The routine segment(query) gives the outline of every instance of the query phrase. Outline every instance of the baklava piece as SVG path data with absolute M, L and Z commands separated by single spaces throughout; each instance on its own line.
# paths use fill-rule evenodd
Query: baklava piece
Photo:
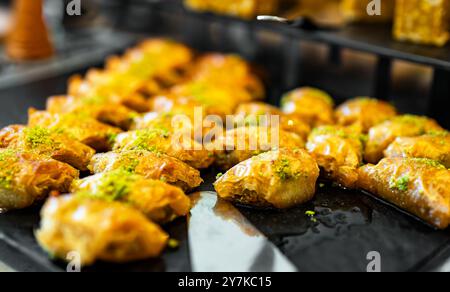
M 72 182 L 79 177 L 79 172 L 75 169 L 67 164 L 48 158 L 43 157 L 33 153 L 22 152 L 11 149 L 0 149 L 0 209 L 12 210 L 27 208 L 38 202 L 43 200 L 51 193 L 64 193 L 68 192 Z
M 31 109 L 29 113 L 29 127 L 40 127 L 59 132 L 79 141 L 84 144 L 89 146 L 99 152 L 111 150 L 113 139 L 123 130 L 102 123 L 92 118 L 86 116 L 74 114 L 54 114 L 44 111 L 38 111 Z
M 219 14 L 228 15 L 246 19 L 252 19 L 261 14 L 272 14 L 276 13 L 278 8 L 279 0 L 230 0 L 226 1 L 220 0 L 184 0 L 185 5 L 191 9 L 201 12 L 213 12 Z
M 281 103 L 283 113 L 296 115 L 308 123 L 312 127 L 334 124 L 334 103 L 332 97 L 326 93 L 318 89 L 305 87 L 294 90 L 286 94 L 282 99 Z
M 448 168 L 450 168 L 450 134 L 445 131 L 441 132 L 436 132 L 417 137 L 399 137 L 392 143 L 384 153 L 385 157 L 390 158 L 425 158 L 437 161 L 439 162 Z
M 263 83 L 258 76 L 254 73 L 251 65 L 239 56 L 235 55 L 213 54 L 207 54 L 198 59 L 194 64 L 194 65 L 190 74 L 192 80 L 204 83 L 209 83 L 214 84 L 219 87 L 235 90 L 239 89 L 242 93 L 242 96 L 250 96 L 240 100 L 241 102 L 245 99 L 256 100 L 262 100 L 265 96 L 265 91 Z
M 38 127 L 27 127 L 20 125 L 13 125 L 0 130 L 0 147 L 14 149 L 26 152 L 31 152 L 66 163 L 82 171 L 86 171 L 89 163 L 95 152 L 95 150 L 76 140 L 62 133 L 37 126 Z
M 135 208 L 140 211 L 153 221 L 159 223 L 166 223 L 172 221 L 178 217 L 187 215 L 190 209 L 190 200 L 181 189 L 177 188 L 159 180 L 146 179 L 145 177 L 120 169 L 114 171 L 97 174 L 74 182 L 71 189 L 71 192 L 81 196 L 103 200 L 110 202 L 116 201 L 125 203 Z
M 443 131 L 443 128 L 438 125 L 436 121 L 425 117 L 409 115 L 402 116 L 399 116 L 376 126 L 370 129 L 365 150 L 365 161 L 372 163 L 376 163 L 383 158 L 384 152 L 395 139 L 399 137 L 415 137 L 438 131 Z
M 67 113 L 84 115 L 98 120 L 103 123 L 119 127 L 125 130 L 129 129 L 133 120 L 138 114 L 138 113 L 113 100 L 112 98 L 94 97 L 83 97 L 61 96 L 54 96 L 47 99 L 47 111 L 52 114 L 65 114 Z
M 310 201 L 314 196 L 316 189 L 316 182 L 319 176 L 319 167 L 313 158 L 304 150 L 282 150 L 276 151 L 270 151 L 254 157 L 239 164 L 234 167 L 216 181 L 214 185 L 219 196 L 224 199 L 238 203 L 257 207 L 285 209 L 293 207 Z
M 64 196 L 49 199 L 41 211 L 41 224 L 35 235 L 41 247 L 54 257 L 66 260 L 70 252 L 77 252 L 80 257 L 82 266 L 91 265 L 98 260 L 116 263 L 122 263 L 159 257 L 168 242 L 168 235 L 157 225 L 151 222 L 138 211 L 121 203 L 92 199 L 80 196 Z
M 350 129 L 337 126 L 323 126 L 314 130 L 309 137 L 306 148 L 315 159 L 324 172 L 327 177 L 345 187 L 352 188 L 358 179 L 358 169 L 363 162 L 364 136 L 354 132 Z
M 229 169 L 239 163 L 252 157 L 268 151 L 275 150 L 282 148 L 293 149 L 304 148 L 305 144 L 304 140 L 299 136 L 293 133 L 283 131 L 277 128 L 273 128 L 253 126 L 247 126 L 226 131 L 208 146 L 214 149 L 216 154 L 216 165 L 220 168 L 225 170 Z
M 129 150 L 131 151 L 111 152 L 94 155 L 88 168 L 94 173 L 107 172 L 122 169 L 144 176 L 146 178 L 164 181 L 170 184 L 181 188 L 186 192 L 190 191 L 199 186 L 203 181 L 198 170 L 175 158 L 163 154 L 142 150 Z
M 147 102 L 147 98 L 176 83 L 171 81 L 180 71 L 191 63 L 193 56 L 192 52 L 185 46 L 171 41 L 158 39 L 154 39 L 143 42 L 138 46 L 128 51 L 123 57 L 115 58 L 111 58 L 107 63 L 106 70 L 100 70 L 94 69 L 89 71 L 84 79 L 78 76 L 74 76 L 69 83 L 69 94 L 76 97 L 95 96 L 99 96 L 115 100 L 120 99 L 120 103 L 138 112 L 145 112 L 149 110 Z
M 239 122 L 246 125 L 263 126 L 269 127 L 273 123 L 271 119 L 276 118 L 281 129 L 287 132 L 292 132 L 297 134 L 303 138 L 306 139 L 311 130 L 310 126 L 304 121 L 294 114 L 285 114 L 278 108 L 262 102 L 253 102 L 240 105 L 235 112 L 236 118 Z
M 360 188 L 380 197 L 413 214 L 440 229 L 444 229 L 448 227 L 450 223 L 450 188 L 448 187 L 450 183 L 450 171 L 438 162 L 427 159 L 413 159 L 395 158 L 389 159 L 387 158 L 380 161 L 378 165 L 367 165 L 361 168 L 360 171 L 358 184 Z
M 410 41 L 415 43 L 433 45 L 442 47 L 448 42 L 450 34 L 449 35 L 450 9 L 450 1 L 446 0 L 397 0 L 394 25 L 394 35 L 397 40 L 404 41 Z
M 337 123 L 342 126 L 354 126 L 359 127 L 363 133 L 367 133 L 369 129 L 387 120 L 391 119 L 397 115 L 396 109 L 389 103 L 380 100 L 363 97 L 353 99 L 346 102 L 337 108 L 336 113 Z
M 118 151 L 133 150 L 144 150 L 156 153 L 164 154 L 178 159 L 197 169 L 208 168 L 214 161 L 214 156 L 212 152 L 206 150 L 203 145 L 193 140 L 190 136 L 176 135 L 171 134 L 169 131 L 160 129 L 147 129 L 127 132 L 117 135 L 114 145 L 114 150 Z

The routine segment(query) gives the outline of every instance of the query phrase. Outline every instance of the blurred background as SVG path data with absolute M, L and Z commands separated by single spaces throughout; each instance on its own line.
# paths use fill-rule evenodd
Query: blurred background
M 448 45 L 449 1 L 409 0 L 382 0 L 381 16 L 368 16 L 366 7 L 372 1 L 324 0 L 161 0 L 81 0 L 81 15 L 67 15 L 67 5 L 74 1 L 56 0 L 42 0 L 43 22 L 47 31 L 37 33 L 40 17 L 22 7 L 23 19 L 18 24 L 18 8 L 24 0 L 9 1 L 0 0 L 0 33 L 1 37 L 0 68 L 0 102 L 3 107 L 9 107 L 10 115 L 0 117 L 1 126 L 8 124 L 11 115 L 17 120 L 25 120 L 27 106 L 41 107 L 46 97 L 66 91 L 66 80 L 72 73 L 81 73 L 93 66 L 101 66 L 107 55 L 121 52 L 145 37 L 162 36 L 181 41 L 200 51 L 216 51 L 237 53 L 254 63 L 267 85 L 270 102 L 277 104 L 282 93 L 296 87 L 305 85 L 319 87 L 331 93 L 338 102 L 357 96 L 372 96 L 391 101 L 402 111 L 433 116 L 449 128 L 450 122 L 446 112 L 450 95 L 450 50 Z M 286 24 L 261 22 L 254 20 L 261 14 L 279 15 L 293 20 L 302 17 L 315 25 L 301 28 L 290 27 Z M 25 44 L 25 38 L 36 38 L 33 45 Z M 48 36 L 38 39 L 40 33 Z M 40 98 L 27 99 L 27 95 Z

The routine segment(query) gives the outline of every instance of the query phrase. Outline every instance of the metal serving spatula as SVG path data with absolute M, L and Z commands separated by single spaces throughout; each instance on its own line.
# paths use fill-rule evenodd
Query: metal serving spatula
M 193 196 L 194 204 L 189 220 L 189 229 L 188 233 L 192 268 L 194 272 L 294 272 L 298 269 L 263 235 L 253 226 L 249 222 L 233 205 L 218 198 L 215 192 L 201 192 Z
M 296 28 L 306 30 L 338 30 L 343 28 L 346 24 L 345 19 L 338 15 L 324 14 L 323 15 L 307 16 L 303 16 L 292 19 L 290 19 L 278 16 L 268 15 L 261 15 L 257 17 L 257 21 L 271 22 L 284 24 Z

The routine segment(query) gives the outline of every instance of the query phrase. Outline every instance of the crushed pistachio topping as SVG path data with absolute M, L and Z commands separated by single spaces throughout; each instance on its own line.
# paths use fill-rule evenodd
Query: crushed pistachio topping
M 17 152 L 15 150 L 11 149 L 2 149 L 0 152 L 0 163 L 6 162 L 11 160 L 12 159 L 16 159 L 16 156 Z
M 316 215 L 316 212 L 314 211 L 306 211 L 305 214 L 306 215 L 310 217 L 312 217 Z
M 426 134 L 433 137 L 445 137 L 449 136 L 449 132 L 447 131 L 430 131 Z
M 159 152 L 159 151 L 156 146 L 152 145 L 152 141 L 158 138 L 168 139 L 171 136 L 167 130 L 159 129 L 149 129 L 147 130 L 141 130 L 137 132 L 137 137 L 134 143 L 134 147 L 132 147 L 136 150 L 146 150 L 152 152 Z
M 287 180 L 289 178 L 290 168 L 290 164 L 288 160 L 286 159 L 282 159 L 278 164 L 275 170 L 276 174 L 283 180 Z
M 45 128 L 39 127 L 31 127 L 33 128 L 29 128 L 25 129 L 24 134 L 25 132 L 25 138 L 27 145 L 33 149 L 44 146 L 53 147 L 54 147 L 56 143 L 52 137 L 52 132 L 49 130 Z
M 315 223 L 316 221 L 317 223 L 317 219 L 315 218 L 316 212 L 314 211 L 308 210 L 310 211 L 306 211 L 305 214 L 305 215 L 309 217 L 311 221 Z
M 323 127 L 314 128 L 312 132 L 312 136 L 330 135 L 339 137 L 345 139 L 357 139 L 361 141 L 363 143 L 367 142 L 368 138 L 368 136 L 366 135 L 362 135 L 351 133 L 346 132 L 344 129 L 331 126 L 321 126 Z
M 223 173 L 219 173 L 216 175 L 216 179 L 220 179 L 223 175 Z
M 169 239 L 168 243 L 168 247 L 171 249 L 176 249 L 180 246 L 180 242 L 178 240 L 174 239 Z
M 275 172 L 278 177 L 282 180 L 288 180 L 294 178 L 298 178 L 300 175 L 300 173 L 294 173 L 291 167 L 291 163 L 288 159 L 284 158 L 276 162 L 275 168 Z
M 439 162 L 435 160 L 424 158 L 411 158 L 410 160 L 414 162 L 415 162 L 429 166 L 440 169 L 446 169 L 446 167 Z
M 408 175 L 405 175 L 403 176 L 396 180 L 397 179 L 392 178 L 390 182 L 390 188 L 396 190 L 403 191 L 407 191 L 409 186 L 410 179 Z
M 107 140 L 109 145 L 113 145 L 115 142 L 118 135 L 119 134 L 113 133 L 109 133 L 111 134 L 107 134 Z
M 16 167 L 13 164 L 18 161 L 18 159 L 17 152 L 11 149 L 5 149 L 0 151 L 0 188 L 5 189 L 11 189 L 14 178 L 15 170 Z
M 136 169 L 139 164 L 139 160 L 135 158 L 129 157 L 128 157 L 125 162 L 123 166 L 122 165 L 122 169 L 126 171 L 127 172 L 131 173 L 135 173 Z
M 2 171 L 0 174 L 0 188 L 5 189 L 10 189 L 12 188 L 13 176 L 14 175 L 13 171 L 9 170 L 5 171 Z
M 111 100 L 105 96 L 97 96 L 96 95 L 92 96 L 84 97 L 82 100 L 84 104 L 89 105 L 102 105 L 109 102 Z
M 427 117 L 412 115 L 405 115 L 394 118 L 394 122 L 405 124 L 420 128 L 420 130 L 421 134 L 425 134 L 427 132 L 425 128 L 426 125 L 429 120 Z
M 124 199 L 128 195 L 132 189 L 132 185 L 139 179 L 139 176 L 133 175 L 123 169 L 119 169 L 108 173 L 103 176 L 98 186 L 97 191 L 89 196 L 96 198 L 112 202 Z

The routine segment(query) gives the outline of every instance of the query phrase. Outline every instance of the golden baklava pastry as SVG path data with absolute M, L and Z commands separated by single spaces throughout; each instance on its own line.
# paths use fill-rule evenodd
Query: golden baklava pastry
M 359 187 L 374 194 L 419 217 L 429 223 L 440 229 L 444 229 L 448 227 L 450 223 L 450 188 L 448 187 L 450 183 L 450 171 L 442 165 L 435 161 L 427 159 L 403 158 L 385 158 L 376 165 L 366 165 L 360 169 L 359 179 L 358 183 Z
M 450 34 L 449 33 L 450 28 L 449 24 L 450 20 L 450 1 L 446 0 L 397 0 L 394 27 L 394 36 L 397 40 L 404 41 L 410 41 L 415 43 L 439 46 L 443 46 L 448 42 Z
M 185 5 L 190 8 L 197 11 L 204 12 L 213 12 L 219 14 L 228 15 L 242 18 L 246 19 L 250 19 L 254 18 L 258 15 L 263 14 L 272 14 L 276 13 L 278 8 L 279 0 L 230 0 L 226 1 L 220 0 L 184 0 Z
M 276 151 L 270 151 L 251 158 L 235 166 L 217 180 L 214 185 L 217 192 L 220 197 L 237 203 L 259 207 L 272 207 L 280 209 L 290 208 L 307 202 L 313 198 L 316 190 L 316 182 L 319 176 L 319 168 L 315 160 L 304 150 L 282 150 Z
M 303 120 L 294 114 L 285 114 L 278 108 L 262 102 L 242 103 L 235 112 L 236 120 L 246 125 L 269 126 L 273 123 L 272 118 L 275 118 L 281 129 L 282 129 L 288 132 L 292 132 L 297 134 L 303 138 L 306 139 L 311 130 L 310 126 Z
M 196 108 L 186 108 L 182 112 L 181 106 L 176 106 L 172 111 L 162 112 L 150 112 L 137 117 L 133 121 L 131 128 L 131 130 L 160 129 L 166 130 L 173 135 L 184 135 L 198 141 L 201 141 L 204 135 L 208 132 L 209 128 L 204 126 L 204 122 L 207 117 L 202 107 Z
M 104 124 L 92 118 L 83 115 L 73 114 L 54 114 L 44 111 L 38 111 L 31 109 L 29 112 L 29 127 L 39 127 L 46 128 L 52 131 L 57 131 L 64 134 L 85 144 L 100 152 L 111 150 L 112 143 L 117 134 L 122 133 L 121 129 Z
M 101 70 L 93 69 L 88 72 L 84 79 L 76 76 L 69 81 L 69 95 L 78 97 L 91 96 L 100 96 L 117 100 L 118 97 L 122 104 L 139 112 L 144 112 L 149 110 L 147 106 L 146 99 L 149 95 L 157 94 L 161 89 L 160 87 L 176 74 L 178 70 L 183 68 L 191 63 L 193 56 L 192 52 L 185 46 L 171 41 L 159 39 L 154 39 L 143 42 L 138 46 L 129 50 L 122 58 L 112 58 L 108 62 L 105 70 Z
M 338 124 L 344 126 L 359 126 L 363 133 L 367 133 L 369 129 L 387 120 L 391 119 L 397 115 L 396 109 L 389 103 L 380 100 L 364 97 L 349 100 L 336 109 L 336 116 Z
M 89 169 L 94 173 L 107 172 L 122 169 L 141 175 L 149 179 L 154 179 L 163 181 L 181 188 L 186 192 L 190 191 L 199 186 L 203 181 L 198 170 L 177 159 L 164 154 L 141 150 L 129 150 L 131 151 L 112 152 L 97 154 L 93 157 L 89 165 Z
M 326 93 L 320 90 L 314 88 L 304 87 L 292 91 L 286 94 L 282 99 L 281 103 L 283 112 L 287 114 L 295 114 L 308 123 L 310 126 L 315 127 L 323 125 L 327 125 L 334 124 L 334 103 L 332 97 Z
M 400 157 L 405 158 L 425 158 L 437 161 L 450 169 L 450 134 L 445 131 L 443 132 L 436 132 L 421 136 L 415 137 L 399 137 L 384 151 L 384 156 L 388 158 L 396 158 Z
M 70 186 L 74 179 L 79 178 L 79 172 L 75 169 L 67 164 L 48 158 L 32 153 L 21 152 L 11 149 L 0 149 L 0 209 L 12 210 L 27 208 L 38 202 L 44 200 L 51 192 L 60 193 L 64 193 L 69 191 Z
M 118 151 L 133 150 L 144 150 L 156 153 L 166 154 L 167 155 L 178 159 L 197 169 L 208 168 L 214 161 L 214 157 L 213 153 L 205 149 L 203 145 L 193 140 L 190 136 L 183 135 L 177 136 L 164 129 L 147 129 L 145 130 L 139 130 L 122 133 L 117 136 L 114 143 L 114 150 Z
M 331 179 L 343 186 L 349 188 L 353 188 L 358 178 L 358 169 L 361 165 L 363 161 L 363 151 L 364 147 L 363 142 L 364 140 L 362 135 L 355 133 L 350 129 L 337 126 L 325 126 L 314 129 L 309 137 L 306 147 L 308 151 L 315 159 L 324 172 L 326 177 Z
M 401 137 L 414 137 L 438 131 L 443 131 L 443 128 L 435 121 L 429 118 L 425 117 L 410 115 L 403 115 L 392 119 L 370 129 L 367 143 L 365 149 L 365 161 L 372 163 L 376 163 L 385 156 L 383 153 L 396 138 Z
M 47 105 L 46 109 L 49 113 L 56 114 L 63 114 L 68 113 L 85 115 L 98 120 L 98 121 L 128 130 L 133 120 L 138 114 L 138 113 L 126 107 L 118 102 L 114 102 L 113 98 L 95 97 L 83 97 L 61 96 L 54 96 L 47 99 Z
M 188 47 L 183 44 L 167 39 L 161 39 L 153 38 L 141 42 L 138 46 L 128 49 L 124 55 L 117 60 L 112 59 L 108 59 L 106 63 L 106 71 L 112 71 L 127 72 L 135 78 L 144 79 L 143 86 L 140 90 L 147 94 L 154 95 L 156 92 L 146 90 L 153 88 L 146 86 L 156 81 L 158 86 L 165 88 L 181 82 L 185 78 L 184 73 L 192 64 L 194 56 L 194 52 Z
M 91 159 L 95 153 L 95 150 L 84 144 L 68 136 L 57 131 L 52 131 L 38 126 L 36 127 L 27 127 L 20 125 L 13 125 L 0 130 L 0 147 L 14 149 L 26 152 L 31 152 L 66 163 L 82 171 L 85 171 Z
M 182 113 L 188 116 L 192 119 L 194 119 L 193 113 L 196 108 L 200 110 L 205 114 L 206 112 L 203 105 L 197 101 L 191 98 L 184 96 L 177 96 L 169 94 L 159 95 L 153 97 L 149 101 L 151 112 L 166 113 L 175 113 L 180 114 Z
M 36 237 L 42 248 L 54 257 L 66 260 L 69 254 L 75 252 L 80 256 L 81 264 L 85 266 L 91 265 L 98 260 L 116 263 L 121 263 L 158 257 L 166 246 L 169 236 L 157 225 L 153 223 L 137 210 L 124 204 L 93 199 L 81 196 L 63 196 L 49 199 L 41 211 L 41 224 L 36 233 Z
M 254 73 L 251 65 L 243 59 L 237 55 L 229 55 L 219 54 L 207 54 L 199 58 L 192 67 L 190 74 L 192 80 L 204 83 L 212 83 L 219 87 L 235 90 L 243 91 L 242 95 L 247 99 L 249 94 L 251 100 L 262 100 L 265 96 L 265 89 L 263 83 L 259 77 Z
M 99 97 L 107 102 L 118 103 L 137 112 L 145 112 L 149 110 L 148 99 L 146 95 L 142 93 L 140 89 L 142 85 L 140 81 L 129 75 L 118 73 L 110 73 L 96 69 L 90 69 L 83 80 L 83 76 L 75 75 L 70 78 L 68 84 L 68 95 L 78 98 L 95 98 Z
M 215 150 L 216 156 L 216 165 L 220 168 L 226 170 L 243 161 L 265 152 L 282 148 L 293 149 L 304 148 L 305 142 L 301 137 L 293 133 L 283 131 L 278 128 L 272 128 L 256 126 L 246 126 L 226 131 L 221 135 L 207 147 L 211 147 Z
M 71 192 L 81 195 L 110 202 L 115 201 L 122 202 L 137 209 L 147 216 L 151 220 L 158 223 L 166 223 L 172 221 L 178 217 L 187 215 L 190 209 L 190 200 L 181 189 L 159 180 L 148 179 L 140 175 L 134 174 L 122 169 L 100 173 L 74 182 L 71 188 Z
M 240 102 L 248 102 L 252 100 L 252 98 L 246 91 L 231 87 L 218 86 L 213 83 L 211 83 L 200 81 L 193 81 L 173 87 L 170 92 L 173 96 L 185 98 L 192 100 L 190 103 L 195 103 L 205 108 L 208 115 L 217 115 L 224 118 L 228 115 L 232 115 Z

